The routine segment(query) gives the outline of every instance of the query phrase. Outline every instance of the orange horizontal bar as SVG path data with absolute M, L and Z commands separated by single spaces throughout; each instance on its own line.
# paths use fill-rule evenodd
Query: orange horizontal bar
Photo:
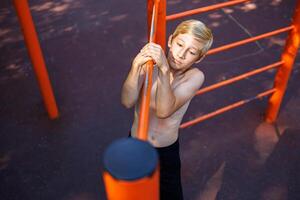
M 186 11 L 179 13 L 173 14 L 165 17 L 167 21 L 172 20 L 173 20 L 184 17 L 189 16 L 206 12 L 218 9 L 225 7 L 232 6 L 238 4 L 240 4 L 246 2 L 251 0 L 233 0 L 226 2 L 212 5 L 195 9 Z
M 292 24 L 291 26 L 290 26 L 273 31 L 263 34 L 253 37 L 236 42 L 230 44 L 215 48 L 207 52 L 208 55 L 223 51 L 235 47 L 252 42 L 258 40 L 268 37 L 285 32 L 289 31 L 295 28 L 294 27 Z
M 275 92 L 276 89 L 273 88 L 273 89 L 268 90 L 259 94 L 256 96 L 255 97 L 240 101 L 224 107 L 215 111 L 199 117 L 193 120 L 186 122 L 182 124 L 181 124 L 180 128 L 185 128 L 193 125 L 203 121 L 205 120 L 221 114 L 225 112 L 233 109 L 243 105 L 252 101 L 256 99 L 261 98 L 265 96 L 269 95 Z
M 241 80 L 249 77 L 263 72 L 269 70 L 273 68 L 275 68 L 283 64 L 284 63 L 283 61 L 279 61 L 279 62 L 274 63 L 258 69 L 248 72 L 230 79 L 220 82 L 204 88 L 197 91 L 195 95 L 198 95 L 203 94 L 209 91 L 225 86 Z

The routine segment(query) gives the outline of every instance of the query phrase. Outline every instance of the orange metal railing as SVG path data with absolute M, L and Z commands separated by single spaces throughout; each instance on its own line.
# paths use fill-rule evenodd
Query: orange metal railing
M 50 81 L 42 53 L 34 25 L 27 0 L 13 0 L 14 4 L 22 29 L 26 45 L 30 56 L 39 86 L 43 99 L 46 108 L 49 116 L 49 118 L 53 119 L 57 118 L 59 114 L 57 106 Z
M 283 61 L 280 61 L 273 64 L 257 69 L 243 74 L 235 77 L 212 85 L 204 88 L 197 91 L 196 94 L 197 95 L 203 94 L 210 91 L 233 83 L 247 78 L 254 75 L 261 73 L 268 70 L 273 69 L 283 64 Z
M 185 128 L 193 125 L 203 121 L 205 120 L 221 114 L 225 112 L 233 109 L 243 105 L 252 101 L 263 97 L 271 94 L 275 92 L 277 90 L 275 89 L 271 89 L 257 95 L 257 96 L 244 100 L 240 101 L 230 105 L 224 107 L 215 111 L 197 118 L 188 122 L 181 124 L 180 128 Z
M 166 17 L 166 21 L 173 20 L 184 17 L 193 15 L 202 13 L 207 12 L 218 9 L 222 8 L 239 4 L 244 3 L 249 1 L 251 0 L 232 0 L 230 1 L 213 5 L 200 8 L 187 11 L 175 14 L 170 15 Z
M 289 31 L 293 29 L 294 28 L 293 24 L 292 26 L 290 26 L 273 31 L 253 37 L 236 42 L 229 44 L 216 48 L 213 49 L 207 52 L 209 53 L 206 54 L 210 55 L 213 54 L 226 50 L 236 47 L 252 42 L 269 37 L 275 35 Z
M 276 118 L 287 84 L 288 79 L 291 72 L 293 63 L 299 46 L 300 36 L 300 0 L 298 0 L 292 25 L 285 28 L 280 29 L 254 37 L 213 49 L 208 53 L 211 54 L 223 51 L 235 47 L 280 33 L 290 31 L 284 52 L 280 61 L 248 72 L 243 74 L 207 87 L 198 91 L 195 95 L 199 95 L 218 88 L 228 85 L 246 78 L 266 71 L 271 69 L 278 68 L 273 88 L 258 94 L 254 97 L 239 101 L 185 123 L 181 124 L 180 128 L 185 128 L 246 104 L 252 101 L 266 96 L 271 95 L 269 106 L 266 119 L 269 122 L 273 122 Z M 103 177 L 106 187 L 108 199 L 158 199 L 159 175 L 158 168 L 153 169 L 155 175 L 143 177 L 140 179 L 132 181 L 124 180 L 114 177 L 109 168 L 110 164 L 114 170 L 116 168 L 110 163 L 116 163 L 116 161 L 111 162 L 111 158 L 115 158 L 114 154 L 107 154 L 106 164 L 107 171 L 103 173 Z M 166 0 L 148 0 L 148 23 L 151 22 L 148 26 L 150 30 L 150 41 L 154 42 L 158 41 L 161 46 L 165 49 L 165 27 L 166 19 L 170 20 L 173 19 L 219 8 L 240 3 L 247 2 L 242 0 L 231 1 L 227 3 L 218 4 L 214 6 L 204 7 L 207 9 L 198 9 L 188 12 L 180 13 L 176 15 L 166 17 Z M 138 138 L 142 140 L 147 140 L 149 113 L 150 96 L 153 65 L 153 61 L 147 62 L 147 71 L 142 91 L 142 100 L 140 110 L 138 129 Z M 121 154 L 119 162 L 124 160 Z M 117 149 L 115 152 L 119 153 L 121 149 Z M 140 152 L 136 150 L 132 152 Z
M 277 117 L 279 108 L 285 91 L 296 53 L 299 47 L 300 35 L 300 0 L 297 0 L 293 21 L 290 26 L 285 27 L 256 36 L 215 48 L 206 53 L 210 55 L 220 52 L 252 42 L 286 32 L 289 32 L 289 34 L 284 52 L 280 61 L 261 68 L 253 70 L 244 74 L 235 77 L 212 85 L 197 91 L 196 96 L 213 90 L 233 83 L 273 68 L 278 68 L 274 84 L 274 88 L 251 99 L 257 99 L 271 94 L 268 107 L 266 114 L 266 122 L 274 122 Z M 162 25 L 158 26 L 158 29 L 165 30 L 165 28 L 159 26 L 164 26 L 165 22 L 181 18 L 210 11 L 247 2 L 250 0 L 232 0 L 227 2 L 212 5 L 183 12 L 165 16 L 160 16 L 158 20 L 163 21 Z M 194 124 L 204 120 L 220 114 L 224 112 L 245 104 L 249 100 L 243 100 L 203 116 L 192 121 L 191 124 Z M 158 36 L 158 40 L 163 41 L 161 38 L 166 38 L 166 32 L 162 31 Z M 187 122 L 181 125 L 181 129 L 185 127 L 191 122 Z M 161 0 L 161 3 L 165 4 L 166 0 Z M 148 9 L 150 1 L 152 0 L 148 0 Z M 166 6 L 162 9 L 166 10 Z M 161 45 L 165 46 L 165 42 Z

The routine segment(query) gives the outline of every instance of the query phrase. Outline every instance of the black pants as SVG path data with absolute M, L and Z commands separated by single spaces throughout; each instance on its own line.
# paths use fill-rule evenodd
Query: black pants
M 183 195 L 181 183 L 181 164 L 179 150 L 179 141 L 177 138 L 176 142 L 169 146 L 165 147 L 154 148 L 158 151 L 159 156 L 160 164 L 160 200 L 183 200 Z

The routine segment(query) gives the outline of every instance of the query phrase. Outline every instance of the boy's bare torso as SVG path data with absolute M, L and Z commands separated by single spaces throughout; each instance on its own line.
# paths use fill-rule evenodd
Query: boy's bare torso
M 163 147 L 168 146 L 172 144 L 177 140 L 178 136 L 178 132 L 180 124 L 185 113 L 186 112 L 190 102 L 190 100 L 188 101 L 181 107 L 170 116 L 164 119 L 156 117 L 156 110 L 155 99 L 157 87 L 158 70 L 157 67 L 154 67 L 153 72 L 153 79 L 152 85 L 150 105 L 149 118 L 149 123 L 148 140 L 153 146 L 158 147 Z M 191 74 L 190 71 L 193 70 L 199 70 L 194 68 L 193 69 L 189 69 L 189 71 L 185 72 L 184 76 L 177 78 L 170 77 L 170 83 L 173 90 L 188 79 Z M 139 98 L 138 103 L 135 105 L 134 120 L 131 130 L 131 133 L 135 138 L 138 125 L 139 114 L 140 100 L 142 98 Z

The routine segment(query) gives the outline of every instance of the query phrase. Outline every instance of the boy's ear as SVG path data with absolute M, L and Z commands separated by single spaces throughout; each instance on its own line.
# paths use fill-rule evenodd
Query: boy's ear
M 206 54 L 202 55 L 195 63 L 198 63 L 203 60 L 206 55 Z
M 168 39 L 168 47 L 170 48 L 171 47 L 173 35 L 171 34 Z

